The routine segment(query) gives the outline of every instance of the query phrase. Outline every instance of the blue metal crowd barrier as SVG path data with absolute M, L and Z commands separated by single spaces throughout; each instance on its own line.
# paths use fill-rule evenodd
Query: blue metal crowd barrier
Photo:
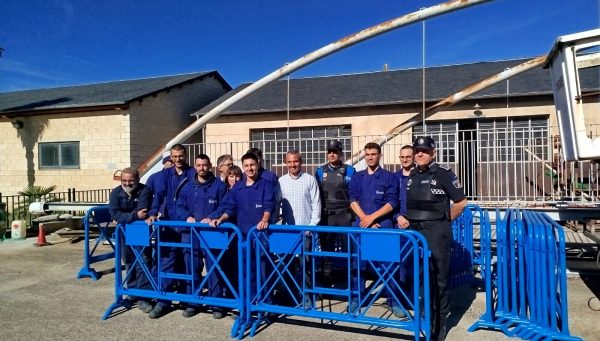
M 481 214 L 482 210 L 476 205 L 467 205 L 462 214 L 452 222 L 453 240 L 451 246 L 451 259 L 449 277 L 449 284 L 451 288 L 455 288 L 465 284 L 471 284 L 474 279 L 474 269 L 473 269 L 475 253 L 473 235 L 473 230 L 476 214 Z
M 411 331 L 417 340 L 430 338 L 429 251 L 427 243 L 423 236 L 416 231 L 393 229 L 366 229 L 345 227 L 309 226 L 272 226 L 267 231 L 250 230 L 247 238 L 246 263 L 246 286 L 246 312 L 240 331 L 250 328 L 249 336 L 253 336 L 261 323 L 268 321 L 267 314 L 280 314 L 404 329 Z M 342 259 L 347 270 L 342 282 L 334 286 L 323 285 L 317 275 L 317 268 L 324 257 Z M 319 233 L 333 233 L 347 236 L 347 252 L 321 251 L 317 241 Z M 397 319 L 388 312 L 382 310 L 376 302 L 387 297 L 396 301 L 406 315 L 406 319 Z M 355 301 L 354 306 L 324 310 L 323 303 L 325 296 L 349 303 Z M 402 274 L 410 268 L 410 281 L 401 282 Z M 317 308 L 317 300 L 321 300 L 321 307 Z M 370 272 L 371 278 L 366 281 Z
M 483 328 L 500 330 L 508 336 L 525 339 L 572 340 L 581 339 L 570 335 L 568 325 L 568 317 L 564 233 L 561 226 L 544 213 L 509 209 L 503 217 L 496 210 L 496 237 L 495 254 L 492 246 L 491 225 L 481 225 L 482 260 L 481 266 L 485 281 L 486 295 L 486 311 L 480 319 L 470 327 L 469 331 Z
M 244 294 L 242 278 L 243 264 L 242 234 L 233 224 L 223 224 L 216 229 L 202 223 L 188 223 L 180 221 L 158 221 L 150 226 L 141 221 L 125 225 L 118 225 L 115 234 L 116 245 L 115 266 L 115 300 L 105 312 L 103 319 L 110 317 L 114 310 L 121 307 L 130 308 L 130 300 L 123 297 L 154 299 L 164 301 L 177 301 L 181 303 L 207 306 L 238 310 L 241 316 L 245 316 Z M 165 269 L 160 261 L 162 250 L 172 248 L 189 252 L 207 260 L 204 275 L 201 267 L 192 266 L 185 270 L 176 269 L 172 271 Z M 161 238 L 166 228 L 177 230 L 177 234 L 189 233 L 189 240 L 175 240 L 171 238 Z M 128 288 L 126 284 L 131 276 L 141 276 L 149 284 L 145 287 Z M 211 275 L 223 284 L 223 294 L 211 295 L 209 285 Z M 133 261 L 123 275 L 122 257 L 126 250 L 133 254 Z M 181 281 L 187 285 L 191 284 L 190 294 L 180 286 L 166 286 L 165 283 L 174 280 Z M 154 266 L 150 265 L 144 255 L 150 249 L 154 250 Z M 236 256 L 237 266 L 232 266 L 230 257 L 226 257 L 227 253 L 233 251 Z M 241 319 L 237 319 L 232 329 L 232 335 L 237 335 Z
M 115 257 L 115 248 L 109 226 L 112 221 L 108 207 L 109 206 L 100 206 L 91 208 L 87 211 L 84 220 L 84 246 L 83 265 L 77 275 L 77 279 L 89 277 L 96 281 L 103 275 L 90 266 L 91 264 L 107 260 Z M 98 245 L 105 241 L 110 245 L 112 250 L 108 252 L 97 254 L 96 253 Z M 99 231 L 99 235 L 95 240 L 94 245 L 90 250 L 90 231 L 93 226 Z

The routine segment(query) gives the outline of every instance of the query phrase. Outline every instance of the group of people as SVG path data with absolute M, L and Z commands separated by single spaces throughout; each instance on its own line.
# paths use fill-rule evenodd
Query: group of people
M 215 169 L 218 175 L 213 174 L 211 161 L 206 154 L 197 155 L 193 166 L 188 165 L 185 146 L 177 144 L 172 147 L 168 156 L 163 159 L 164 169 L 149 178 L 146 185 L 140 183 L 138 171 L 130 167 L 122 170 L 121 184 L 112 191 L 110 198 L 111 217 L 121 225 L 137 220 L 144 220 L 150 224 L 158 219 L 206 223 L 215 228 L 224 222 L 234 223 L 245 236 L 252 227 L 263 230 L 274 224 L 313 226 L 333 226 L 371 228 L 396 228 L 417 230 L 425 237 L 432 252 L 430 264 L 432 303 L 432 339 L 445 339 L 445 322 L 448 311 L 447 283 L 450 259 L 451 221 L 460 215 L 467 202 L 459 180 L 451 170 L 435 162 L 435 141 L 430 137 L 418 137 L 413 144 L 402 147 L 399 157 L 402 168 L 396 174 L 384 169 L 380 164 L 382 154 L 380 144 L 368 143 L 363 147 L 366 169 L 358 171 L 343 162 L 343 147 L 339 140 L 327 141 L 327 163 L 317 168 L 314 176 L 303 171 L 301 152 L 289 150 L 284 157 L 288 172 L 280 177 L 262 167 L 262 152 L 254 147 L 241 157 L 241 169 L 234 165 L 233 156 L 223 155 L 218 158 Z M 162 247 L 159 259 L 152 259 L 151 250 L 145 254 L 147 264 L 159 264 L 162 272 L 174 272 L 183 267 L 186 273 L 201 274 L 204 259 L 210 269 L 212 257 L 203 257 L 201 253 L 191 254 L 188 249 Z M 321 251 L 348 251 L 344 233 L 319 233 L 319 242 Z M 161 226 L 161 241 L 192 242 L 189 229 Z M 170 302 L 153 302 L 140 299 L 136 304 L 153 319 L 164 315 L 170 307 Z M 148 280 L 140 270 L 130 269 L 127 287 L 148 288 Z M 208 294 L 212 296 L 226 296 L 227 292 L 221 280 L 214 275 L 208 279 Z M 322 274 L 325 279 L 335 277 L 339 268 L 325 258 Z M 390 300 L 387 305 L 395 316 L 402 318 L 406 316 L 398 301 Z M 189 317 L 198 313 L 200 307 L 189 305 L 183 312 L 183 316 Z M 224 312 L 215 306 L 212 310 L 214 318 L 223 318 Z M 124 255 L 126 266 L 132 263 L 133 256 L 131 250 Z M 172 290 L 176 282 L 163 281 L 164 290 Z M 351 300 L 347 309 L 351 312 L 357 309 L 358 302 Z M 353 290 L 365 289 L 363 284 L 353 282 Z M 191 281 L 187 281 L 186 293 L 192 293 Z

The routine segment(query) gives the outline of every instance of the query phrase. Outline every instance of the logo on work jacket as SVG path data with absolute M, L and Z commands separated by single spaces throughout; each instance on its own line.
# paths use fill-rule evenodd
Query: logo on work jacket
M 437 183 L 438 182 L 434 179 L 431 180 L 431 185 L 434 185 L 434 187 Z
M 208 199 L 208 203 L 210 204 L 214 204 L 218 202 L 217 201 L 216 199 Z
M 255 208 L 262 208 L 263 205 L 261 204 L 257 204 L 256 203 Z
M 376 189 L 376 194 L 381 195 L 385 194 L 384 193 L 384 191 L 377 191 Z

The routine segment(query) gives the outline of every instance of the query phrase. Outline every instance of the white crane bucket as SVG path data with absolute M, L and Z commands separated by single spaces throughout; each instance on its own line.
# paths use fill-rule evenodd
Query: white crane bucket
M 562 36 L 557 39 L 545 62 L 545 68 L 550 68 L 554 98 L 558 119 L 563 156 L 566 161 L 587 160 L 600 160 L 600 139 L 596 138 L 592 139 L 588 135 L 584 110 L 584 96 L 581 91 L 580 70 L 588 68 L 598 68 L 600 64 L 600 29 L 588 31 Z M 588 117 L 587 124 L 600 120 Z

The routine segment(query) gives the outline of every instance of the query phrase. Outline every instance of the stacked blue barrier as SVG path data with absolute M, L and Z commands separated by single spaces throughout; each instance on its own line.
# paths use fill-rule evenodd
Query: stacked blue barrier
M 84 250 L 83 265 L 77 275 L 77 279 L 89 277 L 95 280 L 99 280 L 102 274 L 91 267 L 92 264 L 114 258 L 115 256 L 115 246 L 111 237 L 112 233 L 109 228 L 112 221 L 108 207 L 109 206 L 100 206 L 89 209 L 86 213 L 84 220 Z M 106 242 L 110 245 L 111 249 L 110 251 L 102 253 L 97 253 L 97 249 L 101 242 Z M 93 247 L 90 248 L 90 233 L 93 227 L 98 230 L 99 236 L 95 239 Z
M 544 213 L 529 211 L 520 211 L 516 209 L 508 209 L 503 217 L 496 210 L 496 233 L 495 250 L 493 245 L 491 224 L 481 224 L 481 268 L 486 290 L 486 310 L 482 317 L 470 327 L 469 332 L 482 328 L 499 330 L 508 336 L 525 339 L 580 340 L 580 338 L 571 336 L 568 327 L 568 317 L 564 233 L 561 226 Z
M 231 224 L 223 224 L 217 229 L 211 228 L 208 224 L 177 221 L 159 221 L 150 226 L 142 221 L 124 225 L 118 225 L 115 231 L 115 300 L 105 312 L 103 319 L 110 317 L 117 308 L 129 309 L 131 302 L 124 296 L 170 301 L 177 301 L 184 304 L 203 305 L 239 311 L 241 316 L 245 316 L 245 305 L 243 283 L 237 279 L 243 278 L 242 237 L 237 227 Z M 186 249 L 192 254 L 199 252 L 207 261 L 204 275 L 194 272 L 203 270 L 192 267 L 186 271 L 175 270 L 170 272 L 162 268 L 161 261 L 156 261 L 153 267 L 146 263 L 144 255 L 148 248 L 154 249 L 155 259 L 160 259 L 162 249 L 176 248 L 182 250 Z M 161 240 L 161 232 L 162 227 L 175 228 L 181 233 L 189 233 L 190 241 Z M 214 275 L 222 281 L 228 294 L 224 296 L 210 296 L 208 292 L 209 278 Z M 150 285 L 146 288 L 128 288 L 126 284 L 130 276 L 138 276 L 133 272 L 139 272 Z M 132 264 L 123 274 L 122 255 L 126 248 L 135 256 Z M 237 251 L 237 264 L 233 268 L 238 270 L 236 274 L 224 268 L 225 264 L 231 267 L 231 258 L 225 258 L 226 252 Z M 188 293 L 175 286 L 167 286 L 163 284 L 175 280 L 191 284 L 192 292 Z M 232 328 L 232 335 L 237 336 L 239 327 L 242 320 L 238 318 Z M 239 338 L 244 334 L 242 329 Z
M 465 284 L 471 284 L 474 279 L 474 271 L 473 267 L 475 260 L 475 255 L 473 235 L 473 229 L 476 216 L 481 217 L 482 210 L 476 205 L 467 205 L 462 214 L 452 222 L 453 240 L 451 246 L 451 257 L 449 277 L 449 284 L 450 288 L 455 288 Z
M 244 318 L 245 327 L 250 327 L 250 336 L 254 336 L 259 324 L 268 321 L 268 314 L 280 314 L 404 329 L 412 332 L 417 340 L 430 337 L 430 305 L 429 290 L 424 288 L 429 288 L 429 251 L 426 241 L 419 233 L 409 230 L 387 229 L 365 229 L 345 227 L 307 226 L 271 226 L 265 233 L 254 229 L 248 232 L 246 273 L 253 275 L 246 277 L 246 296 L 247 314 Z M 324 256 L 343 260 L 348 270 L 340 288 L 321 285 L 316 276 L 317 265 Z M 320 233 L 347 234 L 347 252 L 322 252 L 315 241 Z M 403 312 L 408 316 L 404 319 L 397 319 L 387 312 L 383 314 L 375 306 L 375 302 L 387 295 L 401 303 Z M 356 308 L 352 311 L 345 305 L 336 311 L 317 307 L 316 301 L 325 296 L 335 297 L 340 301 L 350 302 L 356 299 Z M 276 290 L 283 291 L 288 298 L 287 302 L 274 301 Z M 409 271 L 411 287 L 399 282 L 403 272 Z M 369 285 L 363 290 L 359 283 L 365 283 L 365 274 L 370 272 L 374 274 Z M 294 270 L 294 263 L 299 263 Z

